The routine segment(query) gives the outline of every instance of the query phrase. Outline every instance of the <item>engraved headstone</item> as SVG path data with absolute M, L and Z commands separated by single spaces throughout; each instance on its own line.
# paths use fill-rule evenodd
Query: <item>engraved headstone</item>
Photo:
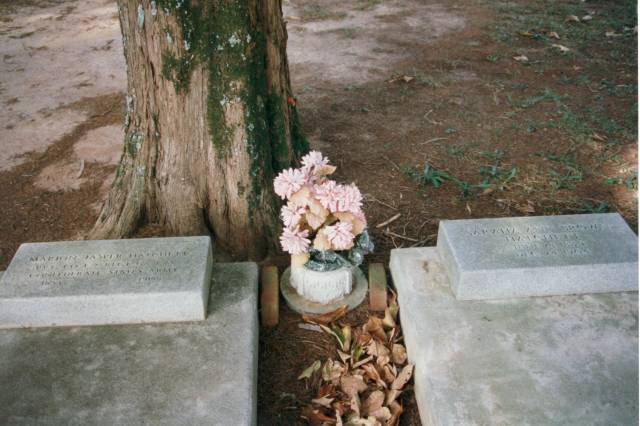
M 40 327 L 186 321 L 204 320 L 206 316 L 212 260 L 210 237 L 180 237 L 170 238 L 32 243 L 21 245 L 0 281 L 0 328 Z
M 536 296 L 592 293 L 622 291 L 634 291 L 638 289 L 638 238 L 618 213 L 602 214 L 459 220 L 442 220 L 439 227 L 437 249 L 451 283 L 451 287 L 458 300 L 491 299 Z

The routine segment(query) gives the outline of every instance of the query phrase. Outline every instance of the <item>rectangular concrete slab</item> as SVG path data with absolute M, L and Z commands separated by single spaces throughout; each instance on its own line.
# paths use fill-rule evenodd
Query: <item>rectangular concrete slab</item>
M 638 292 L 522 298 L 484 301 L 460 301 L 455 298 L 435 248 L 392 249 L 390 266 L 399 299 L 401 321 L 409 358 L 415 365 L 415 392 L 423 425 L 638 425 Z
M 250 425 L 256 422 L 258 331 L 257 303 L 258 271 L 254 263 L 214 264 L 207 320 L 199 322 L 138 325 L 0 330 L 0 425 Z
M 204 320 L 206 312 L 210 282 L 210 272 L 212 260 L 211 244 L 209 236 L 191 237 L 37 243 L 30 243 L 21 245 L 0 281 L 0 328 L 67 326 Z
M 461 300 L 468 300 L 623 291 L 634 291 L 638 289 L 638 238 L 618 213 L 602 214 L 459 220 L 440 220 L 437 247 L 457 298 Z

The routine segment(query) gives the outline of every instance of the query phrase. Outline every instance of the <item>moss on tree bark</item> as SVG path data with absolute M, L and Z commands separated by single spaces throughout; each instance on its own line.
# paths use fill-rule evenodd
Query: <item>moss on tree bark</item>
M 286 29 L 282 17 L 280 1 L 232 0 L 183 1 L 179 0 L 143 1 L 119 0 L 118 4 L 127 68 L 128 84 L 126 130 L 123 152 L 114 183 L 91 235 L 92 238 L 120 238 L 130 235 L 144 221 L 160 223 L 172 234 L 187 235 L 211 233 L 220 245 L 239 257 L 257 259 L 274 247 L 279 226 L 277 218 L 278 204 L 271 185 L 274 175 L 284 168 L 295 164 L 308 147 L 300 129 L 294 99 L 291 91 L 286 53 Z

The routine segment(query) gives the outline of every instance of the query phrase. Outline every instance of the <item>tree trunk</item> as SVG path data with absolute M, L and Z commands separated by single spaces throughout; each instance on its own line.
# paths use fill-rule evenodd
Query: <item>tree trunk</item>
M 277 221 L 278 203 L 272 188 L 273 177 L 279 171 L 296 163 L 308 147 L 301 133 L 290 85 L 286 49 L 287 36 L 279 0 L 170 0 L 150 1 L 117 0 L 127 66 L 128 89 L 124 149 L 114 183 L 91 235 L 92 238 L 119 238 L 129 235 L 144 221 L 162 224 L 171 234 L 192 235 L 211 233 L 218 244 L 237 256 L 255 259 L 261 257 L 274 245 L 279 226 Z

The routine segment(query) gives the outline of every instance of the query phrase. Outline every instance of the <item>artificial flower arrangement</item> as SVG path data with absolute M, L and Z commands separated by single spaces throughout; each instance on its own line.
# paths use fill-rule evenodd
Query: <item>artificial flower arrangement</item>
M 365 255 L 373 250 L 373 245 L 368 235 L 366 218 L 362 210 L 362 194 L 355 184 L 346 185 L 340 184 L 328 178 L 336 169 L 320 152 L 312 151 L 302 158 L 302 167 L 296 169 L 290 168 L 281 172 L 274 180 L 275 193 L 288 203 L 282 207 L 281 216 L 284 226 L 280 240 L 283 250 L 292 255 L 292 266 L 304 266 L 315 271 L 330 271 L 345 266 L 357 266 L 361 264 Z

